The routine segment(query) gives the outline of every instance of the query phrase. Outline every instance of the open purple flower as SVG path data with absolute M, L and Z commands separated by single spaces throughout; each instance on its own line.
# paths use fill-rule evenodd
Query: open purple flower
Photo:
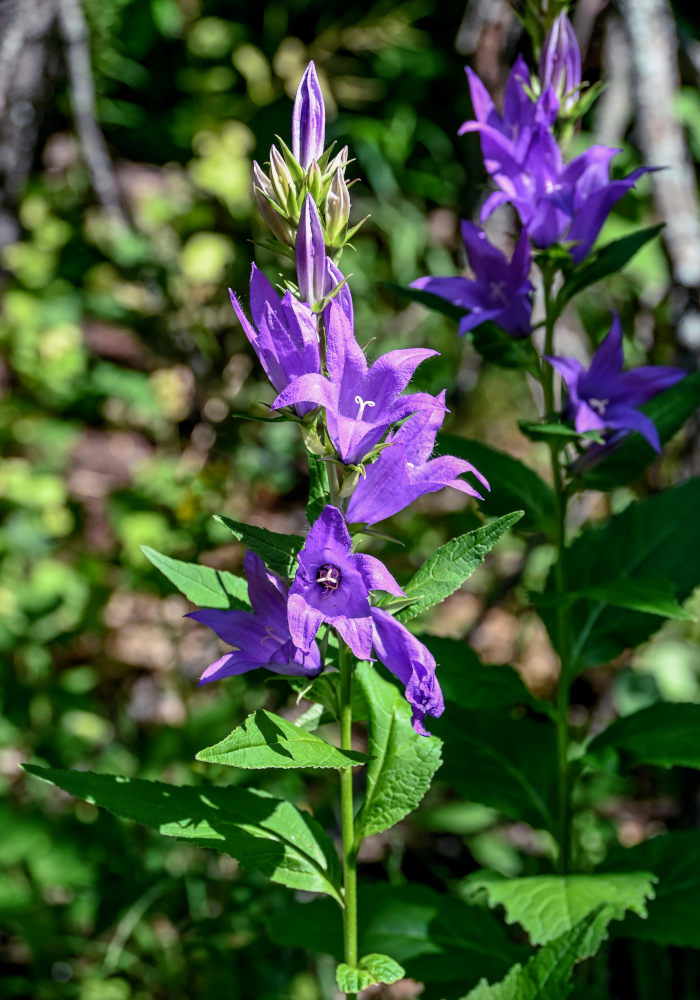
M 250 284 L 250 303 L 254 326 L 250 323 L 236 295 L 229 289 L 232 304 L 238 318 L 270 381 L 279 394 L 294 378 L 312 372 L 320 373 L 320 359 L 318 337 L 315 318 L 310 309 L 288 291 L 280 300 L 274 288 L 253 263 Z M 298 415 L 302 416 L 313 408 L 312 404 L 299 403 L 295 408 Z
M 325 106 L 314 64 L 312 60 L 308 65 L 299 83 L 293 108 L 292 129 L 292 153 L 304 170 L 308 169 L 314 160 L 319 160 L 324 151 L 325 137 Z
M 457 477 L 465 473 L 472 473 L 489 490 L 489 483 L 473 465 L 461 459 L 451 456 L 430 457 L 433 451 L 437 432 L 442 424 L 445 412 L 445 391 L 436 398 L 433 408 L 426 406 L 413 415 L 395 432 L 390 434 L 387 439 L 391 446 L 384 449 L 376 460 L 366 468 L 364 477 L 360 478 L 347 508 L 347 520 L 352 523 L 374 524 L 402 510 L 420 496 L 449 486 L 469 495 L 481 499 L 480 494 L 467 482 Z
M 685 372 L 680 368 L 661 366 L 647 366 L 623 372 L 622 332 L 619 318 L 615 316 L 610 331 L 597 350 L 587 371 L 576 359 L 561 357 L 546 357 L 547 361 L 561 374 L 567 389 L 566 416 L 574 421 L 576 430 L 581 434 L 587 431 L 640 432 L 657 452 L 661 450 L 658 432 L 652 420 L 636 409 L 660 392 L 670 387 L 683 378 Z
M 512 69 L 506 86 L 503 113 L 499 114 L 487 90 L 477 75 L 467 66 L 466 71 L 476 119 L 465 122 L 459 130 L 459 135 L 475 131 L 479 131 L 486 170 L 490 175 L 498 170 L 504 156 L 511 162 L 520 163 L 526 155 L 533 131 L 540 127 L 549 128 L 554 122 L 558 112 L 558 102 L 552 88 L 547 88 L 535 102 L 528 92 L 531 77 L 523 57 L 519 55 Z
M 539 76 L 542 88 L 552 87 L 564 110 L 569 111 L 576 101 L 581 83 L 581 52 L 575 32 L 565 11 L 561 11 L 552 24 L 543 44 L 539 67 Z
M 346 303 L 348 296 L 339 296 L 331 301 L 325 311 L 326 339 L 326 361 L 329 377 L 318 374 L 301 375 L 283 390 L 272 405 L 273 409 L 288 405 L 315 404 L 325 406 L 328 433 L 342 461 L 347 464 L 359 463 L 384 436 L 391 424 L 425 406 L 434 406 L 434 397 L 423 393 L 401 395 L 418 365 L 438 352 L 426 349 L 403 349 L 391 351 L 383 355 L 369 368 L 363 351 L 356 342 Z
M 436 662 L 430 651 L 398 621 L 385 611 L 378 608 L 371 608 L 374 650 L 378 658 L 405 686 L 407 699 L 411 705 L 413 713 L 412 724 L 415 731 L 422 735 L 430 736 L 424 725 L 425 715 L 438 717 L 445 711 L 442 693 L 436 677 Z
M 410 286 L 439 296 L 468 312 L 459 322 L 460 337 L 485 321 L 493 321 L 514 337 L 527 337 L 531 331 L 530 321 L 532 306 L 533 286 L 528 278 L 531 262 L 530 249 L 526 231 L 522 232 L 509 263 L 503 253 L 489 242 L 483 230 L 468 221 L 462 221 L 461 228 L 468 258 L 475 275 L 474 279 L 459 277 L 422 277 L 413 282 Z
M 544 248 L 561 241 L 574 241 L 570 255 L 577 264 L 587 256 L 612 207 L 636 182 L 639 177 L 653 168 L 642 167 L 622 179 L 611 181 L 609 177 L 610 159 L 620 151 L 601 145 L 592 146 L 565 166 L 555 137 L 546 128 L 537 128 L 532 132 L 525 158 L 518 161 L 504 153 L 493 177 L 500 189 L 487 198 L 482 209 L 482 221 L 498 207 L 506 203 L 512 203 L 534 245 Z
M 369 591 L 382 590 L 397 596 L 403 596 L 403 591 L 381 561 L 372 556 L 351 552 L 351 540 L 342 512 L 329 504 L 323 511 L 312 527 L 298 556 L 299 566 L 289 592 L 288 611 L 289 632 L 296 646 L 305 651 L 311 650 L 320 625 L 325 622 L 335 629 L 358 658 L 367 659 L 371 657 L 372 637 L 372 620 L 370 614 Z
M 249 596 L 253 611 L 205 609 L 192 612 L 187 616 L 213 629 L 218 636 L 235 648 L 212 663 L 202 674 L 199 685 L 226 677 L 241 674 L 260 667 L 282 674 L 313 677 L 321 671 L 322 663 L 317 645 L 312 641 L 304 652 L 294 644 L 290 635 L 287 616 L 287 585 L 268 570 L 260 558 L 249 550 L 244 558 L 244 568 L 249 586 Z

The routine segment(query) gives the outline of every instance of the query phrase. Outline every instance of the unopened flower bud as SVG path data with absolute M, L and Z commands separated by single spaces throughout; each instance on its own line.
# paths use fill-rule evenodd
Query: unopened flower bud
M 285 205 L 290 188 L 294 186 L 289 170 L 281 154 L 274 145 L 270 149 L 270 180 L 280 205 Z
M 292 125 L 292 149 L 294 156 L 306 171 L 314 160 L 320 159 L 325 146 L 325 107 L 313 60 L 311 61 L 304 72 L 298 87 L 294 103 Z
M 346 144 L 340 151 L 328 164 L 326 168 L 325 175 L 330 176 L 334 175 L 338 170 L 344 168 L 347 164 L 349 160 L 349 150 Z
M 338 169 L 333 177 L 326 199 L 325 206 L 326 228 L 329 246 L 339 249 L 343 244 L 349 218 L 351 205 L 349 191 L 343 171 Z
M 581 81 L 581 55 L 579 45 L 573 28 L 565 11 L 562 11 L 554 21 L 545 39 L 540 59 L 539 74 L 542 90 L 551 87 L 557 96 L 564 111 L 568 111 L 575 104 Z
M 258 163 L 254 161 L 253 168 L 253 196 L 261 216 L 275 237 L 281 242 L 290 246 L 294 243 L 292 233 L 279 211 L 274 207 L 277 203 L 274 189 L 269 179 L 262 170 Z
M 301 212 L 296 238 L 296 251 L 297 279 L 301 299 L 312 307 L 323 298 L 326 292 L 326 250 L 321 222 L 316 205 L 311 195 L 307 194 Z

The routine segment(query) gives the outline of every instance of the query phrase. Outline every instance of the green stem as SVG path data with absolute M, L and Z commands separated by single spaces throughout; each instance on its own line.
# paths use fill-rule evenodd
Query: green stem
M 570 661 L 570 642 L 569 619 L 566 603 L 567 588 L 564 564 L 564 555 L 566 539 L 565 528 L 567 497 L 564 485 L 564 474 L 560 459 L 560 448 L 555 442 L 549 443 L 555 506 L 555 532 L 556 558 L 554 570 L 556 600 L 556 626 L 557 646 L 560 662 L 560 672 L 556 702 L 558 813 L 557 821 L 558 871 L 564 875 L 570 867 L 570 828 L 569 735 Z M 545 323 L 545 354 L 551 356 L 554 352 L 554 327 L 556 316 L 551 294 L 552 282 L 551 274 L 544 273 Z M 554 410 L 554 368 L 543 361 L 542 380 L 544 395 L 545 418 L 549 418 Z
M 351 766 L 340 770 L 342 847 L 344 898 L 343 922 L 344 930 L 344 961 L 352 967 L 357 967 L 358 961 L 357 934 L 357 881 L 356 876 L 357 854 L 355 844 L 352 771 Z M 352 718 L 351 694 L 352 690 L 353 655 L 343 642 L 341 644 L 339 661 L 340 673 L 339 716 L 341 749 L 352 750 L 351 736 Z M 348 1000 L 356 1000 L 356 994 L 347 994 Z

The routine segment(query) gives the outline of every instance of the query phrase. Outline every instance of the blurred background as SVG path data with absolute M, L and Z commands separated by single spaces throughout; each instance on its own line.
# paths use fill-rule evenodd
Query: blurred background
M 256 674 L 196 690 L 197 677 L 220 649 L 212 633 L 182 618 L 190 606 L 142 556 L 140 546 L 239 572 L 244 552 L 210 516 L 217 511 L 280 531 L 303 531 L 307 465 L 294 425 L 270 426 L 237 418 L 274 397 L 229 307 L 228 284 L 245 299 L 253 256 L 273 281 L 285 264 L 254 244 L 266 235 L 251 206 L 252 159 L 265 161 L 275 133 L 289 140 L 293 94 L 307 60 L 315 58 L 327 102 L 329 138 L 351 146 L 354 220 L 371 215 L 340 265 L 351 277 L 359 342 L 435 347 L 442 355 L 424 366 L 416 383 L 433 394 L 448 386 L 449 429 L 511 452 L 546 473 L 546 453 L 519 435 L 513 416 L 536 417 L 533 395 L 522 374 L 485 364 L 446 319 L 398 296 L 382 282 L 408 283 L 420 275 L 459 273 L 458 219 L 474 218 L 486 186 L 476 137 L 455 134 L 471 110 L 463 68 L 468 61 L 498 93 L 517 50 L 532 54 L 512 6 L 501 0 L 328 3 L 312 0 L 255 4 L 217 0 L 0 0 L 0 671 L 0 956 L 3 997 L 84 1000 L 332 999 L 333 961 L 272 942 L 270 933 L 292 896 L 221 857 L 157 838 L 22 775 L 23 760 L 177 781 L 242 780 L 192 758 L 262 704 L 285 711 L 289 689 Z M 666 218 L 667 233 L 567 316 L 565 334 L 580 352 L 608 326 L 612 307 L 623 316 L 632 363 L 693 364 L 700 347 L 700 241 L 694 161 L 700 157 L 700 18 L 693 4 L 580 2 L 574 12 L 587 78 L 609 84 L 572 143 L 572 153 L 596 140 L 621 147 L 619 174 L 641 163 L 669 163 L 675 168 L 643 182 L 616 207 L 603 238 Z M 414 818 L 367 844 L 361 873 L 372 882 L 422 882 L 437 891 L 482 864 L 512 875 L 546 869 L 543 835 L 438 783 Z M 556 678 L 556 661 L 525 595 L 547 572 L 549 552 L 513 535 L 468 584 L 434 613 L 432 631 L 469 640 L 485 662 L 514 662 L 531 689 L 546 696 Z M 698 627 L 674 621 L 632 658 L 576 682 L 579 725 L 658 700 L 700 700 Z M 633 845 L 653 832 L 697 823 L 697 772 L 611 778 L 604 810 L 583 807 L 578 822 L 592 865 L 614 844 Z M 393 520 L 391 532 L 405 542 L 376 548 L 403 580 L 439 543 L 477 523 L 476 513 L 455 496 L 438 494 Z M 698 997 L 697 959 L 644 944 L 645 962 L 621 949 L 611 997 L 664 996 L 674 966 L 677 997 Z M 654 491 L 700 468 L 694 427 L 674 440 L 634 492 Z M 298 775 L 265 774 L 263 787 L 308 804 L 330 828 L 335 822 L 328 784 Z M 624 507 L 634 493 L 620 489 L 609 499 L 590 493 L 574 506 L 578 521 Z M 660 11 L 663 32 L 639 14 Z M 424 997 L 460 996 L 428 985 Z M 416 996 L 410 984 L 384 996 Z

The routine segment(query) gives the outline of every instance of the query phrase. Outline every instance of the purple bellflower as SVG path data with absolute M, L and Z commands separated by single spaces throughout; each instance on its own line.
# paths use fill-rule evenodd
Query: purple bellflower
M 545 358 L 562 376 L 567 389 L 566 416 L 574 421 L 576 430 L 580 433 L 588 431 L 615 432 L 608 441 L 617 440 L 630 431 L 638 431 L 656 451 L 661 451 L 657 428 L 651 419 L 636 408 L 682 379 L 685 373 L 681 368 L 658 366 L 647 366 L 623 372 L 622 332 L 619 318 L 615 315 L 610 331 L 597 350 L 587 371 L 574 358 L 554 357 Z
M 301 210 L 295 245 L 298 283 L 300 298 L 312 308 L 318 302 L 330 291 L 327 278 L 326 253 L 323 230 L 317 207 L 311 195 L 307 194 Z
M 547 88 L 535 102 L 529 94 L 530 74 L 523 57 L 519 55 L 509 75 L 505 91 L 503 114 L 499 114 L 485 86 L 476 74 L 467 66 L 466 71 L 476 119 L 465 122 L 458 131 L 460 135 L 474 131 L 480 132 L 482 151 L 487 172 L 491 175 L 498 170 L 504 156 L 511 162 L 519 163 L 524 160 L 534 130 L 540 127 L 549 128 L 555 121 L 558 111 L 558 102 L 552 88 Z
M 359 659 L 370 659 L 372 644 L 372 619 L 370 614 L 369 591 L 382 590 L 397 596 L 405 596 L 399 585 L 380 560 L 372 556 L 351 552 L 351 539 L 342 512 L 329 504 L 322 512 L 310 530 L 305 543 L 298 556 L 299 566 L 290 590 L 287 608 L 289 631 L 295 645 L 304 652 L 311 650 L 319 628 L 324 621 L 335 629 Z
M 501 205 L 509 202 L 515 207 L 528 234 L 536 246 L 544 248 L 563 240 L 575 242 L 570 251 L 574 262 L 579 263 L 587 256 L 612 207 L 636 182 L 639 177 L 653 168 L 642 167 L 622 179 L 611 181 L 609 177 L 610 160 L 619 150 L 600 145 L 592 146 L 565 166 L 556 139 L 546 128 L 538 128 L 532 133 L 525 159 L 518 163 L 503 150 L 500 164 L 493 176 L 500 190 L 489 196 L 482 209 L 482 221 Z
M 434 397 L 424 393 L 401 395 L 418 365 L 439 352 L 426 349 L 399 349 L 383 354 L 369 369 L 364 353 L 355 340 L 351 318 L 346 304 L 350 294 L 343 295 L 344 289 L 329 304 L 325 311 L 326 341 L 326 361 L 329 377 L 318 374 L 301 375 L 287 386 L 272 404 L 273 409 L 289 405 L 314 404 L 325 407 L 328 433 L 341 460 L 346 464 L 358 464 L 381 441 L 391 424 L 424 407 L 435 405 Z
M 430 736 L 424 725 L 425 715 L 439 717 L 444 710 L 444 701 L 436 675 L 436 662 L 430 651 L 398 621 L 385 611 L 372 607 L 373 643 L 377 658 L 405 685 L 407 699 L 413 710 L 412 724 L 415 731 L 424 736 Z
M 308 170 L 314 160 L 318 161 L 324 152 L 325 138 L 325 106 L 313 60 L 308 65 L 299 83 L 293 108 L 292 127 L 292 153 L 304 170 Z
M 395 432 L 388 436 L 387 441 L 391 446 L 384 449 L 376 460 L 366 468 L 364 477 L 360 477 L 347 509 L 347 520 L 351 523 L 374 524 L 402 510 L 420 496 L 450 486 L 481 500 L 480 494 L 467 482 L 457 477 L 465 473 L 471 473 L 489 490 L 489 483 L 476 468 L 466 461 L 452 456 L 441 456 L 431 459 L 437 432 L 442 424 L 446 411 L 444 390 L 437 398 L 433 407 L 426 406 L 413 415 Z
M 208 666 L 200 679 L 199 685 L 226 677 L 241 674 L 260 667 L 281 674 L 314 677 L 322 670 L 322 663 L 316 642 L 310 643 L 304 652 L 292 642 L 287 617 L 287 585 L 268 570 L 260 558 L 249 550 L 244 558 L 244 568 L 249 586 L 249 595 L 253 611 L 205 609 L 191 613 L 187 616 L 213 629 L 218 636 L 235 648 Z
M 581 53 L 576 35 L 566 12 L 562 11 L 555 19 L 544 41 L 539 66 L 539 74 L 542 90 L 551 87 L 561 104 L 564 111 L 569 111 L 576 102 L 581 82 Z
M 229 290 L 233 308 L 270 381 L 279 394 L 297 376 L 313 372 L 320 373 L 320 358 L 316 320 L 310 309 L 288 291 L 280 300 L 274 288 L 258 268 L 253 263 L 250 284 L 250 301 L 253 325 L 248 319 L 237 297 Z M 294 408 L 298 415 L 303 416 L 313 408 L 312 404 L 301 403 Z
M 475 280 L 459 277 L 422 277 L 411 283 L 411 287 L 436 295 L 469 312 L 459 321 L 459 336 L 463 335 L 485 321 L 493 321 L 514 337 L 525 337 L 530 335 L 533 287 L 528 277 L 531 264 L 530 248 L 526 231 L 522 232 L 509 263 L 503 253 L 489 242 L 483 230 L 468 221 L 462 221 L 461 229 L 469 262 L 475 274 Z

